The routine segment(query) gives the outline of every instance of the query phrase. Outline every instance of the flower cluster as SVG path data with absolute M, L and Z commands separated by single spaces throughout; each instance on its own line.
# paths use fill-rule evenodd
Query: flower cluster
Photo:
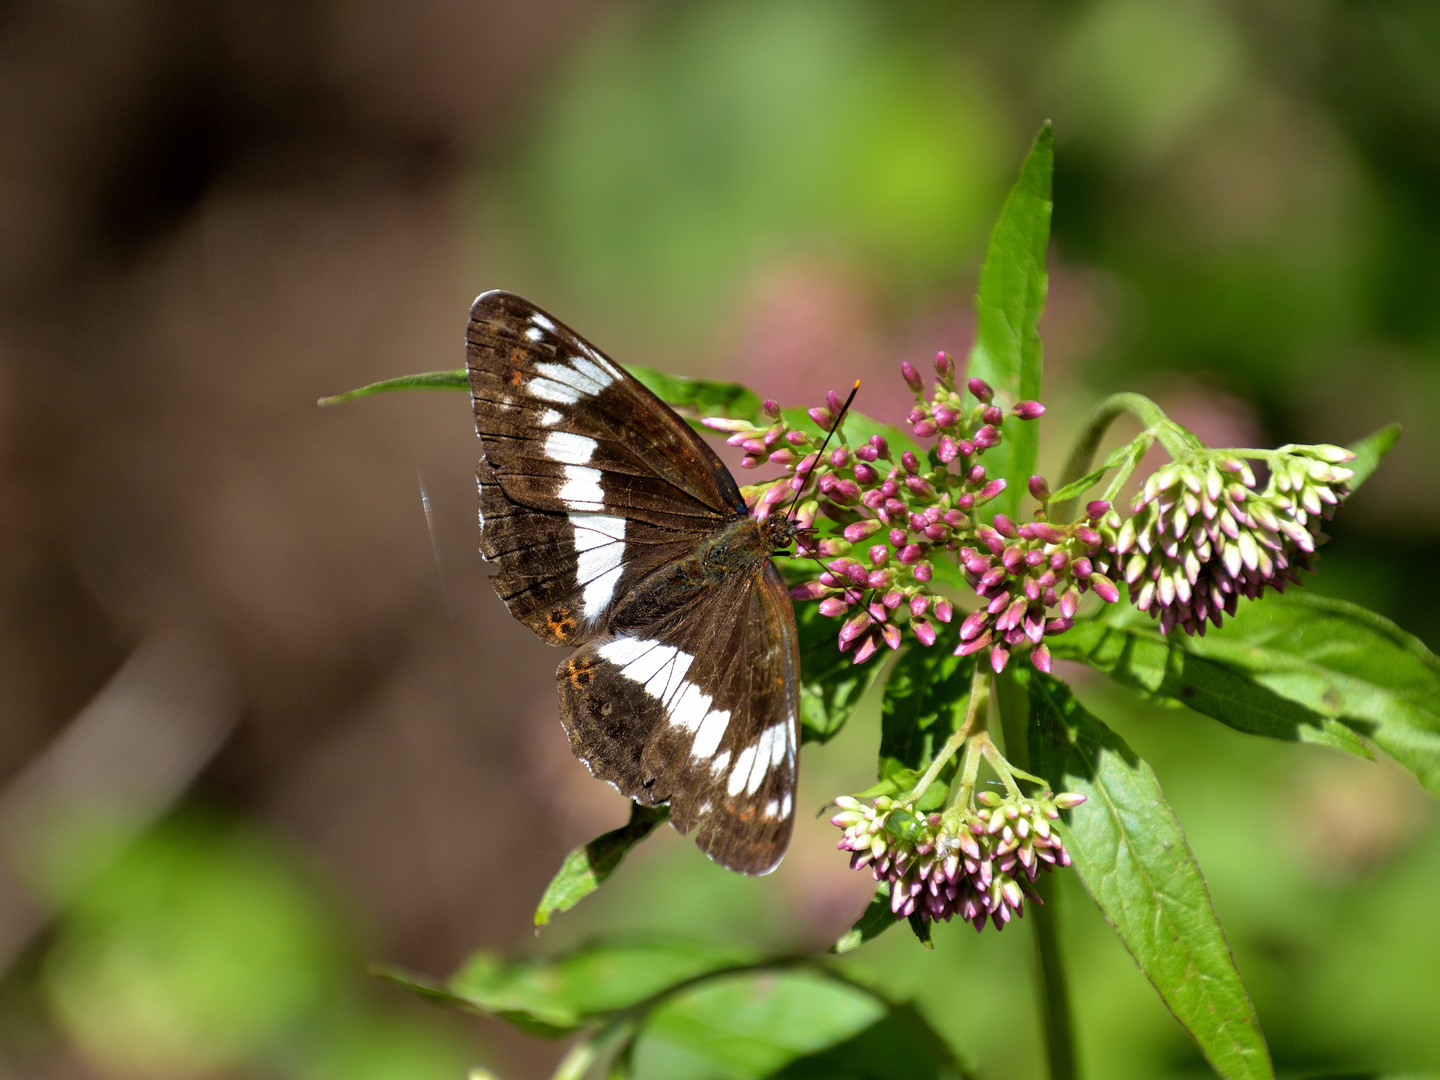
M 911 805 L 880 796 L 869 805 L 846 795 L 835 800 L 841 811 L 830 820 L 844 831 L 838 848 L 851 852 L 851 868 L 870 868 L 876 881 L 889 883 L 891 910 L 898 916 L 916 915 L 925 921 L 948 921 L 958 915 L 981 931 L 989 920 L 999 931 L 1013 917 L 1023 916 L 1024 899 L 1042 902 L 1032 887 L 1040 872 L 1071 863 L 1059 833 L 1051 825 L 1061 811 L 1083 803 L 1085 796 L 1066 792 L 1054 797 L 1048 791 L 1039 797 L 1001 796 L 987 791 L 977 796 L 978 810 L 953 807 L 944 814 L 917 815 Z
M 728 442 L 746 451 L 741 467 L 752 468 L 768 462 L 785 467 L 785 477 L 741 489 L 756 518 L 763 519 L 785 500 L 797 498 L 798 553 L 819 559 L 824 571 L 791 592 L 795 599 L 820 601 L 823 614 L 845 619 L 837 635 L 840 651 L 853 650 L 854 663 L 863 663 L 883 647 L 899 648 L 903 622 L 926 647 L 936 642 L 938 624 L 952 621 L 953 604 L 931 589 L 936 557 L 952 558 L 966 542 L 975 541 L 982 526 L 977 510 L 1003 492 L 1007 481 L 989 477 L 980 457 L 1001 443 L 1005 411 L 995 403 L 993 389 L 977 377 L 957 387 L 954 363 L 942 352 L 935 359 L 937 378 L 931 398 L 924 398 L 924 380 L 909 362 L 902 364 L 902 374 L 918 398 L 908 420 L 917 441 L 933 443 L 923 458 L 911 449 L 895 454 L 886 439 L 878 434 L 852 447 L 839 420 L 843 403 L 832 390 L 825 405 L 807 411 L 823 433 L 819 438 L 787 421 L 774 401 L 765 402 L 766 427 L 726 418 L 705 418 L 706 426 L 730 433 Z M 1036 420 L 1045 410 L 1035 401 L 1014 404 L 1011 414 L 1023 420 Z M 820 536 L 813 528 L 820 515 L 835 523 L 836 534 Z M 831 437 L 823 460 L 819 452 L 825 434 Z
M 1112 512 L 1103 523 L 1112 538 L 1108 546 L 1118 572 L 1122 572 L 1134 606 L 1158 619 L 1163 633 L 1180 626 L 1188 634 L 1205 633 L 1207 620 L 1220 627 L 1223 612 L 1234 615 L 1238 597 L 1256 598 L 1268 587 L 1282 592 L 1288 583 L 1299 584 L 1298 570 L 1311 570 L 1317 544 L 1326 538 L 1319 527 L 1346 496 L 1353 472 L 1341 466 L 1355 455 L 1333 445 L 1288 446 L 1263 454 L 1271 473 L 1265 491 L 1257 492 L 1254 472 L 1244 459 L 1231 452 L 1203 449 L 1176 460 L 1150 477 L 1132 504 L 1134 515 L 1123 522 Z
M 1033 647 L 1031 659 L 1038 668 L 1049 673 L 1052 661 L 1042 638 L 1070 629 L 1082 594 L 1092 589 L 1106 603 L 1120 598 L 1116 585 L 1096 568 L 1094 560 L 1102 553 L 1103 537 L 1095 526 L 1110 509 L 1109 504 L 1100 500 L 1087 505 L 1087 520 L 1066 527 L 1042 521 L 1017 525 L 1005 515 L 996 515 L 992 526 L 980 526 L 975 534 L 985 547 L 961 547 L 959 557 L 967 580 L 983 605 L 962 622 L 956 655 L 968 655 L 989 647 L 992 668 L 998 673 L 1006 667 L 1011 649 L 1028 642 Z M 1031 480 L 1031 492 L 1044 503 L 1048 494 L 1040 477 Z M 1049 609 L 1058 609 L 1059 616 L 1048 616 Z

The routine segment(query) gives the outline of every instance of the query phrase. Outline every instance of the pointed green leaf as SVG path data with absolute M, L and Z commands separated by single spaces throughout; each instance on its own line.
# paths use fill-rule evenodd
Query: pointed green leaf
M 1385 618 L 1353 604 L 1296 590 L 1254 601 L 1242 601 L 1235 617 L 1204 637 L 1180 641 L 1186 652 L 1237 671 L 1268 692 L 1322 716 L 1340 721 L 1410 769 L 1430 791 L 1440 796 L 1440 660 L 1423 643 Z
M 636 365 L 626 365 L 626 370 L 671 407 L 689 414 L 689 419 L 707 416 L 717 416 L 748 420 L 760 426 L 770 423 L 762 411 L 762 401 L 754 391 L 737 383 L 675 375 Z
M 1346 465 L 1355 473 L 1349 483 L 1351 490 L 1357 488 L 1368 479 L 1380 462 L 1393 448 L 1401 434 L 1401 426 L 1397 423 L 1380 429 L 1347 448 L 1356 454 L 1356 459 Z
M 937 1080 L 964 1076 L 951 1051 L 913 1009 L 891 1004 L 871 992 L 813 969 L 757 973 L 720 978 L 674 996 L 655 1007 L 637 1055 L 643 1062 L 649 1040 L 671 1045 L 708 1066 L 705 1073 L 745 1080 L 768 1078 L 795 1080 Z
M 630 820 L 626 825 L 606 833 L 571 852 L 549 884 L 534 914 L 534 924 L 538 927 L 547 924 L 553 914 L 569 910 L 583 898 L 596 890 L 617 868 L 631 849 L 646 838 L 668 815 L 668 806 L 647 807 L 632 801 Z
M 370 384 L 350 391 L 319 399 L 317 404 L 323 407 L 331 406 L 358 398 L 391 391 L 424 389 L 429 390 L 470 391 L 467 369 L 428 372 L 403 376 Z
M 833 944 L 830 951 L 837 954 L 849 952 L 878 936 L 897 922 L 899 917 L 891 910 L 890 886 L 888 882 L 880 882 L 872 899 L 864 912 L 851 929 Z
M 1094 619 L 1081 621 L 1068 632 L 1050 640 L 1052 656 L 1085 663 L 1154 698 L 1186 706 L 1242 732 L 1280 740 L 1310 742 L 1368 758 L 1372 756 L 1364 741 L 1344 724 L 1274 692 L 1247 671 L 1197 654 L 1192 641 L 1181 634 L 1162 635 L 1151 618 L 1133 608 L 1116 604 L 1106 608 Z
M 969 375 L 981 377 L 995 389 L 1000 403 L 1007 408 L 1020 400 L 1038 400 L 1041 394 L 1042 352 L 1038 329 L 1048 284 L 1046 258 L 1052 205 L 1053 133 L 1048 121 L 1039 132 L 993 231 L 981 271 L 977 299 L 976 340 L 970 358 Z M 987 453 L 985 463 L 991 475 L 1008 480 L 1007 490 L 986 507 L 987 513 L 1016 514 L 1029 476 L 1034 472 L 1039 435 L 1035 422 L 1006 417 L 1001 446 Z
M 1064 683 L 1024 665 L 1014 675 L 1027 689 L 1032 714 L 1030 751 L 1034 768 L 1057 790 L 1086 794 L 1088 802 L 1070 812 L 1066 842 L 1083 882 L 1145 975 L 1221 1077 L 1231 1080 L 1273 1080 L 1274 1074 L 1258 1021 L 1212 905 L 1203 877 L 1152 770 L 1113 732 L 1078 703 Z

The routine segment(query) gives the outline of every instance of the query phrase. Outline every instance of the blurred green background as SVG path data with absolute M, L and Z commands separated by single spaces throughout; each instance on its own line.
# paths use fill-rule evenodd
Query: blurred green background
M 625 809 L 565 754 L 547 669 L 557 658 L 508 622 L 474 555 L 472 443 L 464 402 L 420 397 L 321 416 L 312 399 L 389 374 L 456 366 L 468 298 L 504 286 L 554 311 L 621 361 L 737 379 L 793 405 L 862 377 L 861 410 L 898 421 L 907 401 L 897 364 L 969 349 L 975 272 L 992 220 L 1040 121 L 1054 120 L 1057 147 L 1041 460 L 1052 477 L 1086 411 L 1110 391 L 1143 390 L 1213 445 L 1349 442 L 1394 419 L 1406 425 L 1399 448 L 1335 521 L 1314 590 L 1369 605 L 1440 649 L 1440 258 L 1440 7 L 1422 0 L 1028 0 L 1007 4 L 912 2 L 489 3 L 248 8 L 123 2 L 88 14 L 14 9 L 0 23 L 8 155 L 0 332 L 6 741 L 0 822 L 6 974 L 0 988 L 0 1072 L 31 1077 L 453 1077 L 477 1063 L 511 1077 L 544 1076 L 558 1050 L 412 1004 L 363 973 L 372 958 L 448 973 L 472 947 L 541 953 L 607 933 L 663 930 L 788 949 L 822 947 L 858 913 L 868 892 L 823 821 L 803 823 L 781 871 L 757 882 L 725 874 L 665 829 L 587 903 L 533 939 L 526 916 L 564 850 L 623 819 Z M 1079 696 L 1153 763 L 1195 849 L 1284 1077 L 1374 1069 L 1439 1071 L 1440 839 L 1433 800 L 1396 767 L 1244 738 L 1196 715 L 1159 710 L 1074 671 Z M 213 647 L 202 667 L 231 697 L 218 741 L 136 813 L 128 795 L 82 816 L 28 796 L 88 699 L 111 691 L 133 649 L 177 626 Z M 919 1007 L 988 1078 L 1041 1076 L 1027 927 L 996 934 L 941 927 L 931 953 L 897 930 L 846 961 Z M 1210 1074 L 1072 879 L 1059 896 L 1085 1075 L 1113 1080 Z M 866 786 L 873 775 L 877 701 L 828 747 L 806 749 L 802 806 Z M 640 1054 L 652 1077 L 711 1076 L 656 1038 Z

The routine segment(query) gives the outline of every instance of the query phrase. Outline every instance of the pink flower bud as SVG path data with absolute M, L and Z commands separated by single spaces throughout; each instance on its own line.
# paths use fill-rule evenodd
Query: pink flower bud
M 969 641 L 979 636 L 991 620 L 991 616 L 983 610 L 972 614 L 962 623 L 959 633 L 960 641 Z
M 927 412 L 923 407 L 916 406 L 910 410 L 907 416 L 907 421 L 912 424 L 917 423 L 926 418 Z
M 942 405 L 936 407 L 933 411 L 934 418 L 939 425 L 946 428 L 954 426 L 959 418 L 959 413 L 954 409 L 948 406 Z
M 1003 514 L 997 514 L 993 520 L 993 528 L 1002 535 L 1008 538 L 1013 539 L 1019 535 L 1019 531 L 1012 519 Z
M 935 493 L 929 482 L 918 476 L 913 475 L 906 478 L 906 486 L 913 495 L 920 498 L 933 498 Z
M 1050 544 L 1058 544 L 1063 542 L 1067 537 L 1065 530 L 1053 524 L 1046 522 L 1034 522 L 1031 527 L 1033 533 L 1037 539 Z
M 956 497 L 956 506 L 963 511 L 970 511 L 973 507 L 975 503 L 975 496 L 969 492 Z
M 938 429 L 937 424 L 932 419 L 924 419 L 913 425 L 913 432 L 917 438 L 931 438 L 937 433 Z
M 995 673 L 999 674 L 1003 672 L 1008 662 L 1009 656 L 1009 649 L 1003 645 L 997 644 L 991 649 L 990 659 L 992 668 Z
M 966 439 L 960 439 L 957 444 L 957 449 L 962 457 L 969 457 L 975 455 L 975 445 L 972 440 Z
M 977 399 L 983 403 L 987 403 L 993 398 L 993 390 L 985 381 L 977 377 L 972 377 L 967 382 L 967 386 L 969 390 Z
M 953 372 L 953 364 L 947 354 L 942 351 L 937 353 L 935 360 L 935 367 L 938 374 L 943 378 L 949 379 Z
M 883 492 L 877 489 L 871 489 L 864 493 L 861 500 L 862 504 L 871 510 L 878 510 L 883 506 L 885 499 Z
M 843 598 L 836 596 L 832 596 L 821 600 L 818 609 L 821 615 L 828 617 L 838 617 L 848 611 L 849 606 Z
M 970 469 L 966 475 L 966 481 L 973 485 L 983 484 L 986 479 L 986 470 L 984 466 L 977 464 Z
M 833 415 L 838 416 L 842 411 L 844 407 L 844 402 L 835 391 L 831 390 L 826 393 L 826 405 L 828 409 Z
M 829 496 L 836 501 L 848 503 L 858 502 L 862 493 L 858 484 L 853 480 L 838 480 Z
M 913 474 L 918 473 L 919 464 L 916 455 L 911 451 L 907 450 L 902 453 L 901 458 L 901 463 L 906 472 Z
M 953 614 L 953 606 L 949 600 L 944 598 L 939 598 L 935 601 L 934 610 L 935 617 L 941 622 L 947 624 L 951 621 Z
M 795 446 L 802 446 L 806 444 L 810 441 L 809 435 L 805 431 L 793 430 L 786 433 L 785 440 Z
M 861 612 L 844 623 L 839 633 L 839 639 L 842 646 L 861 634 L 871 625 L 871 618 L 868 612 Z
M 1103 541 L 1101 535 L 1094 529 L 1086 525 L 1081 525 L 1075 529 L 1075 536 L 1083 543 L 1092 548 L 1096 548 L 1100 547 Z
M 986 425 L 976 433 L 973 440 L 976 447 L 983 450 L 992 448 L 1000 443 L 1001 439 L 1000 433 L 994 426 Z
M 996 405 L 990 405 L 982 410 L 982 419 L 986 425 L 990 425 L 999 426 L 1003 421 L 1004 415 L 1002 410 Z
M 804 583 L 794 587 L 789 591 L 792 599 L 800 601 L 812 601 L 824 597 L 827 591 L 825 586 L 817 581 Z
M 916 564 L 913 571 L 913 576 L 916 581 L 922 583 L 928 583 L 931 579 L 933 575 L 933 566 L 927 561 L 923 561 Z
M 917 617 L 924 615 L 928 608 L 930 599 L 926 594 L 921 593 L 914 596 L 911 600 L 910 605 L 910 609 L 912 616 Z
M 881 436 L 877 434 L 871 436 L 868 442 L 877 452 L 880 458 L 885 460 L 889 460 L 890 455 L 887 441 Z
M 883 627 L 881 631 L 881 635 L 886 645 L 893 650 L 898 649 L 901 642 L 901 633 L 899 628 L 891 624 Z
M 889 589 L 881 600 L 884 607 L 890 610 L 897 609 L 903 601 L 904 595 L 899 589 Z
M 872 463 L 877 460 L 879 455 L 875 448 L 866 443 L 854 449 L 855 456 L 862 462 Z
M 1041 644 L 1035 647 L 1031 654 L 1031 661 L 1037 669 L 1047 674 L 1052 672 L 1052 660 L 1047 645 Z
M 857 482 L 862 485 L 867 486 L 874 484 L 878 479 L 878 474 L 874 468 L 862 461 L 855 463 L 854 470 L 854 475 Z
M 870 564 L 878 568 L 883 567 L 888 563 L 890 556 L 890 549 L 888 545 L 882 544 L 871 545 L 869 552 Z
M 896 555 L 897 560 L 904 565 L 912 565 L 919 562 L 923 555 L 922 549 L 917 544 L 908 544 L 900 548 Z
M 888 617 L 888 612 L 880 602 L 873 602 L 868 605 L 867 609 L 873 621 L 878 622 L 884 622 Z
M 1093 567 L 1091 562 L 1088 558 L 1082 557 L 1075 560 L 1072 565 L 1072 572 L 1076 578 L 1083 581 L 1091 577 L 1093 571 Z
M 828 431 L 833 426 L 834 418 L 833 414 L 828 410 L 822 407 L 813 407 L 807 410 L 807 415 L 823 430 Z
M 844 468 L 849 462 L 849 452 L 848 448 L 841 446 L 831 451 L 829 458 L 830 465 L 834 468 L 839 469 Z
M 1060 599 L 1060 606 L 1061 615 L 1066 619 L 1072 619 L 1078 609 L 1080 596 L 1078 589 L 1072 587 L 1066 591 Z
M 943 463 L 948 463 L 956 459 L 959 455 L 959 449 L 955 440 L 950 435 L 943 435 L 939 441 L 936 452 L 938 460 Z
M 1098 500 L 1087 503 L 1086 508 L 1087 516 L 1093 519 L 1102 517 L 1110 508 L 1110 503 L 1102 500 Z
M 920 394 L 923 390 L 923 381 L 917 369 L 908 361 L 902 361 L 901 368 L 902 375 L 905 381 L 912 391 Z
M 1050 491 L 1046 479 L 1040 475 L 1034 475 L 1029 478 L 1028 487 L 1031 494 L 1037 501 L 1044 502 L 1048 500 L 1050 495 Z
M 902 519 L 906 511 L 905 503 L 896 498 L 890 498 L 886 500 L 884 508 L 887 513 L 897 520 Z
M 879 645 L 878 635 L 867 635 L 860 643 L 853 657 L 853 663 L 858 665 L 866 661 L 878 651 Z M 897 891 L 897 897 L 904 895 Z
M 793 451 L 787 448 L 772 452 L 769 456 L 769 460 L 773 463 L 783 465 L 788 465 L 793 463 L 796 459 Z
M 866 584 L 869 588 L 876 589 L 887 589 L 890 585 L 893 579 L 893 572 L 887 568 L 882 570 L 876 570 L 869 574 Z
M 703 425 L 716 431 L 737 433 L 749 432 L 754 429 L 754 424 L 748 420 L 717 417 L 705 417 L 700 421 Z
M 857 543 L 876 533 L 882 526 L 877 520 L 862 520 L 847 525 L 843 532 L 844 537 L 848 542 Z
M 740 467 L 746 469 L 752 469 L 757 467 L 762 463 L 763 459 L 747 454 L 740 462 Z
M 912 618 L 911 625 L 912 631 L 923 646 L 928 647 L 933 646 L 937 637 L 935 629 L 929 621 L 920 617 Z
M 1093 574 L 1090 579 L 1090 586 L 1101 599 L 1108 603 L 1115 603 L 1119 598 L 1119 592 L 1116 586 L 1106 577 L 1100 574 Z
M 897 548 L 901 547 L 907 542 L 908 536 L 908 531 L 901 528 L 896 528 L 891 530 L 888 537 L 891 545 Z
M 1045 413 L 1045 407 L 1038 402 L 1028 400 L 1017 403 L 1012 410 L 1013 414 L 1023 420 L 1036 420 Z
M 773 399 L 766 399 L 763 403 L 763 409 L 767 416 L 774 420 L 779 420 L 781 417 L 781 410 L 777 402 Z

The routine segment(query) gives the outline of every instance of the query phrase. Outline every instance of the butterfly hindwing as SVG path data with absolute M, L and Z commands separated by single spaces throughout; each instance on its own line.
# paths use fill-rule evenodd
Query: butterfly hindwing
M 597 777 L 612 782 L 624 794 L 646 804 L 669 802 L 672 824 L 682 833 L 694 832 L 697 845 L 721 865 L 749 874 L 769 873 L 781 860 L 793 827 L 798 745 L 798 644 L 785 586 L 774 566 L 766 558 L 733 575 L 652 626 L 592 642 L 561 665 L 557 673 L 563 719 L 573 749 Z

